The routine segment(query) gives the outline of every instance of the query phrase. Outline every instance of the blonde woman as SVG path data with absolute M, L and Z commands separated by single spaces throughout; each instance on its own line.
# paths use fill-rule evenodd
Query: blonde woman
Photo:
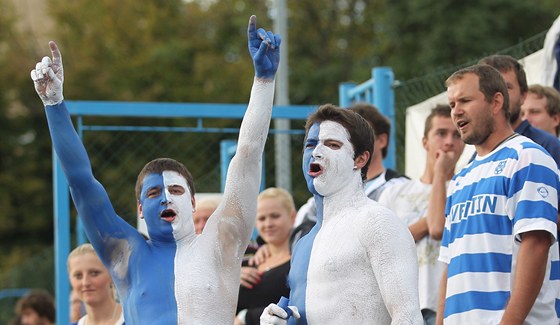
M 79 246 L 72 251 L 68 257 L 68 270 L 71 286 L 85 306 L 86 314 L 75 324 L 80 325 L 120 325 L 124 324 L 124 318 L 121 305 L 116 300 L 116 296 L 114 286 L 110 274 L 102 263 L 91 244 L 87 243 Z
M 260 236 L 267 245 L 269 255 L 263 262 L 255 267 L 243 266 L 241 272 L 241 283 L 237 311 L 237 316 L 234 323 L 238 325 L 245 324 L 258 324 L 261 313 L 268 304 L 278 302 L 281 296 L 289 297 L 289 289 L 287 285 L 287 276 L 289 272 L 291 255 L 290 250 L 289 240 L 295 219 L 296 213 L 294 202 L 291 194 L 284 189 L 271 187 L 260 193 L 257 202 L 256 226 Z

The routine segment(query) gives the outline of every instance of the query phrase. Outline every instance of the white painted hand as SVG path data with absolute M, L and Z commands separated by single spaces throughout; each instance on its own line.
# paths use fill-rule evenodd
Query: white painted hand
M 287 325 L 288 313 L 283 309 L 275 304 L 269 304 L 264 310 L 260 318 L 260 325 Z M 300 316 L 297 306 L 287 306 L 292 311 L 293 315 L 292 316 L 299 320 Z
M 52 58 L 45 56 L 41 61 L 37 63 L 35 68 L 31 72 L 31 78 L 34 83 L 36 91 L 43 102 L 45 106 L 59 104 L 63 99 L 63 79 L 64 81 L 62 60 L 60 52 L 55 42 L 50 40 L 49 45 L 51 50 Z

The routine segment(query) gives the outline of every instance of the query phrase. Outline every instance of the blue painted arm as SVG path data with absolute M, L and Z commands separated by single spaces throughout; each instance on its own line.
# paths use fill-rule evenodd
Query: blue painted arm
M 102 247 L 107 247 L 109 238 L 132 236 L 141 236 L 136 230 L 116 214 L 104 188 L 93 176 L 90 162 L 85 149 L 73 126 L 64 101 L 56 105 L 46 106 L 45 110 L 54 148 L 68 182 L 74 203 L 84 224 L 87 236 L 103 259 L 108 262 L 108 254 L 110 250 L 100 249 Z

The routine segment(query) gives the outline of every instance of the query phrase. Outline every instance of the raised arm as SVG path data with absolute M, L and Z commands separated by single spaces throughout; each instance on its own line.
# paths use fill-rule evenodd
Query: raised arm
M 44 57 L 31 72 L 31 76 L 38 94 L 44 104 L 49 128 L 55 150 L 69 184 L 74 203 L 83 222 L 89 239 L 100 253 L 99 247 L 106 245 L 102 241 L 115 236 L 119 232 L 121 237 L 125 226 L 131 234 L 133 227 L 117 216 L 113 208 L 105 190 L 102 186 L 93 176 L 90 163 L 85 149 L 72 124 L 70 117 L 63 100 L 63 70 L 61 54 L 55 42 L 51 41 L 49 44 L 53 58 Z
M 224 209 L 223 216 L 241 218 L 238 223 L 241 227 L 241 238 L 244 242 L 248 240 L 254 224 L 256 212 L 256 201 L 260 184 L 262 160 L 262 155 L 267 137 L 270 123 L 274 93 L 274 78 L 279 62 L 280 47 L 281 40 L 280 36 L 256 27 L 256 16 L 251 16 L 248 27 L 248 41 L 249 51 L 253 60 L 255 72 L 255 77 L 248 106 L 240 128 L 237 151 L 229 166 L 224 193 Z M 231 238 L 231 240 L 239 240 L 239 238 Z
M 444 152 L 443 150 L 438 150 L 433 172 L 432 189 L 430 194 L 427 212 L 427 224 L 430 236 L 436 240 L 441 240 L 445 223 L 445 207 L 447 195 L 447 180 L 450 179 L 454 172 L 455 166 L 458 159 L 453 151 Z

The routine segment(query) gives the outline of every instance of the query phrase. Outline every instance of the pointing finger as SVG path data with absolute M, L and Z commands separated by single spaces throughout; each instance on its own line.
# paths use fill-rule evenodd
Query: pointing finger
M 56 43 L 54 41 L 50 41 L 49 43 L 49 47 L 50 47 L 53 59 L 53 64 L 58 68 L 62 66 L 62 59 L 61 54 Z
M 248 27 L 248 33 L 250 37 L 252 34 L 256 34 L 256 16 L 254 15 L 252 15 L 249 20 Z M 256 39 L 256 35 L 254 35 L 255 37 Z

